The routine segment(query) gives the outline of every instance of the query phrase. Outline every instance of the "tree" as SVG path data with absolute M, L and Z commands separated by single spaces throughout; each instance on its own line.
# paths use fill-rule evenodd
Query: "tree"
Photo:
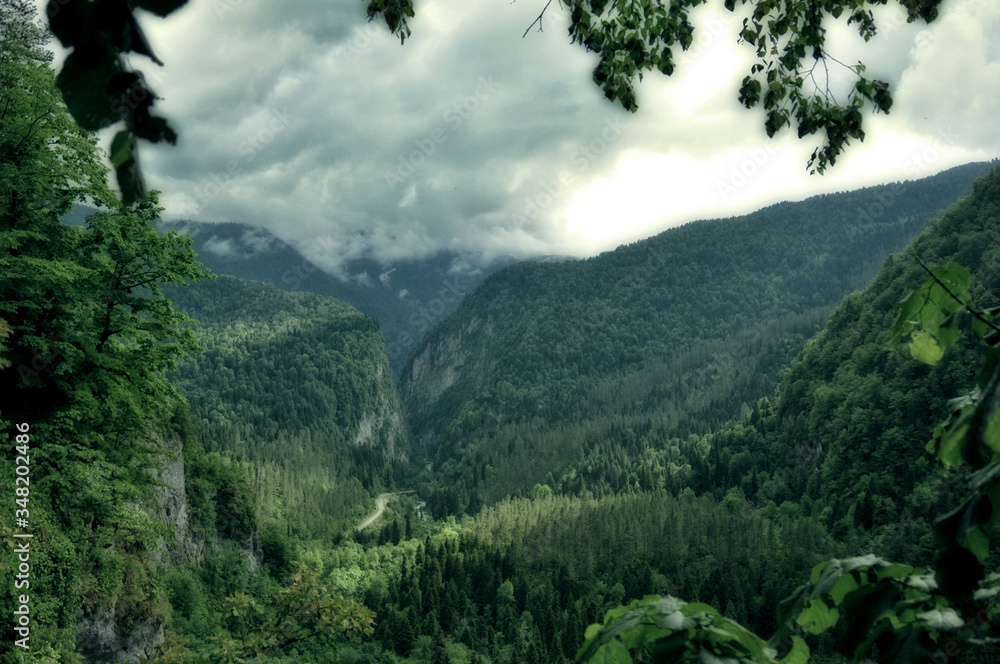
M 0 368 L 0 390 L 5 396 L 3 414 L 49 425 L 81 448 L 104 448 L 127 468 L 149 461 L 118 439 L 137 431 L 177 393 L 162 374 L 197 347 L 186 317 L 176 312 L 158 289 L 161 283 L 198 281 L 208 275 L 195 260 L 190 240 L 173 233 L 160 237 L 151 226 L 159 211 L 155 194 L 139 205 L 122 207 L 110 192 L 94 136 L 77 127 L 56 90 L 42 31 L 33 25 L 31 4 L 18 0 L 0 7 L 0 136 L 0 264 L 0 317 L 5 321 L 4 368 Z M 60 222 L 78 201 L 99 204 L 109 211 L 92 216 L 83 228 Z
M 133 207 L 91 215 L 85 229 L 61 225 L 54 210 L 32 224 L 32 216 L 15 215 L 0 231 L 0 240 L 10 251 L 0 258 L 3 274 L 0 278 L 0 308 L 10 327 L 8 359 L 12 366 L 0 371 L 0 384 L 13 398 L 4 405 L 21 416 L 44 418 L 61 413 L 75 420 L 74 428 L 85 422 L 90 431 L 119 432 L 136 430 L 166 404 L 165 397 L 177 395 L 163 372 L 175 367 L 176 360 L 199 348 L 184 316 L 159 291 L 161 283 L 192 283 L 208 276 L 195 259 L 190 239 L 173 233 L 158 235 L 151 225 L 160 211 L 155 193 Z
M 272 590 L 270 601 L 263 605 L 246 593 L 237 593 L 225 598 L 221 619 L 228 631 L 207 638 L 197 657 L 183 644 L 169 644 L 154 661 L 164 664 L 171 662 L 245 662 L 277 653 L 296 644 L 310 642 L 326 645 L 374 633 L 374 615 L 371 610 L 352 599 L 331 591 L 320 584 L 314 572 L 295 562 L 289 586 Z
M 64 658 L 75 649 L 71 633 L 81 615 L 109 602 L 130 619 L 150 614 L 155 592 L 145 554 L 166 534 L 167 527 L 140 509 L 155 483 L 149 471 L 162 453 L 150 432 L 164 433 L 174 390 L 163 375 L 176 359 L 197 347 L 185 320 L 159 292 L 159 283 L 195 281 L 207 275 L 194 258 L 189 239 L 157 235 L 150 224 L 158 212 L 155 194 L 136 206 L 122 207 L 110 190 L 95 137 L 76 125 L 57 90 L 43 31 L 33 24 L 33 3 L 15 0 L 0 4 L 0 318 L 3 322 L 0 367 L 0 427 L 12 444 L 16 433 L 21 462 L 32 469 L 19 494 L 18 527 L 33 534 L 33 582 L 50 589 L 35 610 L 41 626 L 32 635 L 56 647 Z M 62 219 L 79 201 L 99 205 L 105 209 L 82 226 L 62 224 Z M 13 465 L 5 465 L 4 483 L 14 484 Z M 7 607 L 13 586 L 0 599 Z M 3 638 L 13 641 L 8 625 Z
M 49 65 L 52 55 L 43 51 L 44 33 L 33 23 L 34 7 L 25 0 L 14 0 L 0 6 L 0 249 L 0 268 L 2 272 L 0 313 L 8 337 L 1 367 L 8 366 L 3 376 L 9 380 L 15 372 L 22 376 L 48 366 L 63 351 L 59 331 L 70 317 L 74 299 L 70 286 L 80 273 L 68 254 L 79 239 L 79 229 L 65 227 L 58 221 L 76 202 L 113 203 L 114 198 L 107 185 L 94 137 L 79 129 L 63 105 Z
M 814 151 L 807 165 L 822 174 L 854 140 L 864 140 L 862 109 L 869 102 L 876 111 L 888 113 L 893 101 L 887 82 L 866 77 L 864 64 L 845 65 L 827 50 L 825 21 L 830 18 L 854 24 L 866 42 L 876 35 L 877 27 L 871 7 L 886 4 L 886 0 L 740 0 L 739 6 L 748 10 L 739 34 L 740 41 L 755 50 L 756 59 L 737 94 L 740 101 L 748 110 L 762 105 L 769 137 L 795 122 L 799 137 L 825 132 L 824 145 Z M 138 163 L 138 139 L 175 143 L 177 135 L 165 120 L 150 113 L 156 98 L 140 71 L 133 71 L 123 57 L 130 52 L 145 55 L 157 64 L 163 64 L 153 53 L 132 10 L 140 8 L 164 17 L 185 4 L 188 0 L 48 0 L 49 27 L 64 46 L 72 49 L 58 80 L 71 112 L 82 128 L 95 131 L 119 123 L 125 125 L 114 138 L 111 157 L 126 204 L 145 197 L 145 187 Z M 706 0 L 566 0 L 560 3 L 570 14 L 569 38 L 600 57 L 592 78 L 609 99 L 634 112 L 637 108 L 636 85 L 646 72 L 674 73 L 676 53 L 692 46 L 695 31 L 688 12 Z M 410 33 L 408 19 L 414 16 L 413 0 L 367 0 L 368 20 L 381 19 L 402 44 Z M 934 21 L 941 0 L 899 0 L 910 20 Z M 849 70 L 856 80 L 849 90 L 837 91 L 828 72 L 831 65 Z M 548 0 L 535 22 L 540 30 L 553 0 Z M 727 10 L 737 12 L 736 0 L 723 0 Z
M 52 506 L 68 524 L 75 509 L 84 510 L 85 522 L 100 523 L 117 518 L 113 500 L 133 500 L 139 487 L 151 483 L 146 473 L 155 451 L 138 435 L 177 393 L 163 375 L 180 358 L 198 348 L 185 316 L 175 311 L 159 290 L 159 284 L 197 281 L 208 275 L 195 260 L 190 240 L 173 233 L 160 237 L 151 226 L 159 211 L 155 194 L 136 206 L 122 207 L 108 189 L 94 135 L 82 131 L 73 121 L 56 88 L 47 53 L 40 50 L 44 34 L 33 25 L 31 5 L 19 0 L 0 8 L 0 80 L 0 247 L 0 316 L 5 322 L 4 367 L 0 368 L 0 390 L 5 396 L 0 417 L 28 421 L 48 432 L 52 440 L 36 457 L 40 472 L 32 478 L 41 485 L 54 481 L 50 495 L 64 498 Z M 84 228 L 60 222 L 76 202 L 97 203 L 109 210 L 92 216 Z
M 762 104 L 766 115 L 765 128 L 770 138 L 795 120 L 799 137 L 825 131 L 825 145 L 813 152 L 808 164 L 820 173 L 833 164 L 852 139 L 864 140 L 861 111 L 867 100 L 878 111 L 888 113 L 893 101 L 886 82 L 867 78 L 864 64 L 846 66 L 827 51 L 825 20 L 845 18 L 848 24 L 854 24 L 866 42 L 876 35 L 876 26 L 870 7 L 886 3 L 869 0 L 828 0 L 823 2 L 760 0 L 740 0 L 740 6 L 751 6 L 739 35 L 739 41 L 754 49 L 757 58 L 739 89 L 739 100 L 748 110 Z M 645 71 L 657 70 L 666 75 L 673 74 L 675 49 L 687 50 L 693 42 L 694 32 L 688 13 L 691 8 L 704 4 L 705 0 L 676 0 L 667 4 L 659 0 L 631 2 L 600 0 L 566 0 L 571 16 L 570 37 L 601 57 L 594 71 L 594 81 L 603 88 L 606 97 L 631 111 L 637 110 L 635 87 Z M 829 73 L 830 64 L 851 70 L 857 80 L 842 104 L 837 101 Z M 940 0 L 900 0 L 911 22 L 919 18 L 929 22 L 935 20 Z M 727 11 L 736 11 L 736 0 L 724 0 Z M 545 9 L 537 20 L 540 28 Z

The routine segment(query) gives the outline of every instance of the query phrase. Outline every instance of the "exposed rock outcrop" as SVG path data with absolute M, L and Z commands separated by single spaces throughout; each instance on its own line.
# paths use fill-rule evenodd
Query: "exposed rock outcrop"
M 427 448 L 435 447 L 439 439 L 439 434 L 434 423 L 438 418 L 428 414 L 436 413 L 441 410 L 443 401 L 450 390 L 472 390 L 481 386 L 486 375 L 493 355 L 491 344 L 495 337 L 491 320 L 475 317 L 463 326 L 443 335 L 433 336 L 414 355 L 405 370 L 400 383 L 400 394 L 409 419 L 415 426 L 414 433 L 418 443 Z
M 90 662 L 97 664 L 130 664 L 150 659 L 164 640 L 164 622 L 153 617 L 139 623 L 125 633 L 122 629 L 114 605 L 95 615 L 84 616 L 77 622 L 77 650 Z

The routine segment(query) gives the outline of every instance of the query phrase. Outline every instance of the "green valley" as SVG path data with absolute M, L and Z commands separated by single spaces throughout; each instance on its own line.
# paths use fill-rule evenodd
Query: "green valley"
M 385 68 L 400 99 L 428 85 L 443 107 L 421 120 L 417 103 L 377 130 L 298 131 L 315 110 L 331 121 L 360 104 L 366 123 L 385 99 L 352 93 L 330 108 L 311 74 L 289 73 L 282 49 L 347 40 L 340 17 L 285 3 L 214 6 L 228 29 L 250 33 L 281 15 L 300 33 L 269 35 L 268 81 L 217 90 L 236 134 L 183 126 L 202 152 L 173 159 L 157 151 L 144 167 L 169 191 L 148 190 L 138 160 L 138 138 L 172 143 L 178 136 L 151 108 L 160 101 L 125 56 L 156 58 L 136 19 L 171 14 L 184 0 L 68 0 L 48 3 L 49 34 L 30 0 L 8 0 L 0 5 L 0 424 L 7 456 L 0 470 L 5 509 L 0 520 L 0 664 L 794 664 L 994 662 L 1000 639 L 1000 161 L 970 162 L 918 178 L 772 204 L 744 216 L 692 221 L 586 259 L 563 257 L 560 234 L 583 233 L 578 201 L 604 209 L 580 181 L 527 199 L 533 212 L 506 223 L 510 204 L 566 154 L 607 187 L 638 154 L 622 131 L 574 147 L 556 128 L 577 102 L 560 88 L 509 110 L 517 78 L 475 74 L 473 88 L 450 100 L 446 51 L 395 72 L 375 45 L 322 53 L 312 63 Z M 810 164 L 827 171 L 851 140 L 864 138 L 857 109 L 893 105 L 886 87 L 854 64 L 847 107 L 803 95 L 797 68 L 809 47 L 825 65 L 824 16 L 844 16 L 868 38 L 876 20 L 863 2 L 781 3 L 754 0 L 739 38 L 780 58 L 754 67 L 739 93 L 744 107 L 764 106 L 768 135 L 795 120 L 801 136 L 827 131 Z M 609 97 L 635 110 L 635 74 L 673 70 L 671 43 L 692 46 L 688 12 L 700 2 L 569 2 L 570 35 L 601 57 L 594 78 Z M 410 0 L 369 0 L 368 14 L 409 38 Z M 501 123 L 550 98 L 565 106 L 523 135 Z M 177 211 L 282 217 L 286 227 L 191 221 Z M 267 106 L 265 130 L 232 118 L 252 98 Z M 436 45 L 449 43 L 443 5 L 430 3 Z M 939 2 L 905 1 L 906 16 L 934 19 Z M 71 48 L 57 77 L 48 48 L 52 38 Z M 662 201 L 679 201 L 690 181 L 662 183 Z M 781 170 L 778 156 L 754 163 L 762 182 Z M 236 51 L 199 62 L 234 67 L 249 54 Z M 540 142 L 532 160 L 511 160 L 506 150 Z M 121 122 L 125 126 L 101 148 L 98 132 Z M 470 30 L 470 63 L 487 49 Z M 193 192 L 182 190 L 189 172 L 206 175 Z M 275 120 L 290 89 L 297 104 Z M 726 123 L 704 106 L 698 121 Z

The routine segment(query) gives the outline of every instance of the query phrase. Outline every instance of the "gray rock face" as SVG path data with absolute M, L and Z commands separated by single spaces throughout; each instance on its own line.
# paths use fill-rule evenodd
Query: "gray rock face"
M 113 606 L 96 615 L 83 617 L 77 624 L 77 650 L 91 663 L 130 664 L 150 659 L 164 640 L 163 622 L 151 619 L 140 623 L 126 634 L 122 634 L 119 627 L 115 610 Z
M 383 362 L 376 365 L 374 376 L 381 386 L 377 393 L 375 409 L 363 414 L 352 441 L 355 446 L 373 446 L 382 449 L 389 458 L 403 459 L 407 456 L 405 446 L 400 443 L 405 440 L 406 434 L 402 413 L 402 407 L 392 385 L 391 375 L 387 364 Z
M 160 469 L 152 471 L 153 478 L 164 485 L 154 488 L 152 504 L 131 506 L 143 511 L 171 527 L 174 534 L 169 540 L 160 539 L 156 549 L 148 552 L 150 562 L 158 567 L 197 561 L 202 557 L 204 540 L 195 541 L 189 527 L 182 442 L 174 436 L 162 436 L 155 432 L 156 441 L 166 452 Z M 77 651 L 93 664 L 130 664 L 150 659 L 164 640 L 164 623 L 162 619 L 149 617 L 136 623 L 126 631 L 122 629 L 122 620 L 114 602 L 93 614 L 82 615 L 77 623 Z
M 171 436 L 158 439 L 164 450 L 168 452 L 161 461 L 162 467 L 152 473 L 155 480 L 163 484 L 154 489 L 153 504 L 142 509 L 170 527 L 174 534 L 172 541 L 161 540 L 157 551 L 150 552 L 151 558 L 157 565 L 163 562 L 174 564 L 181 564 L 198 560 L 202 557 L 205 542 L 199 537 L 196 542 L 189 527 L 189 511 L 186 493 L 184 461 L 182 443 L 178 438 Z M 162 560 L 164 550 L 168 557 L 166 561 Z
M 432 448 L 436 445 L 438 437 L 432 426 L 423 424 L 430 419 L 445 392 L 452 388 L 460 389 L 464 385 L 478 387 L 487 373 L 492 355 L 490 345 L 495 337 L 490 319 L 474 318 L 462 328 L 449 334 L 438 335 L 412 358 L 400 385 L 400 393 L 407 413 L 415 428 L 415 436 L 422 445 Z

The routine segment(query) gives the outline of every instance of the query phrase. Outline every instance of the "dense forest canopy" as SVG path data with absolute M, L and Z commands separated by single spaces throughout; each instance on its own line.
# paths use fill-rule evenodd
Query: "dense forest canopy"
M 373 495 L 403 483 L 410 453 L 405 427 L 377 322 L 344 303 L 308 293 L 286 293 L 266 284 L 226 276 L 210 283 L 172 292 L 173 301 L 179 308 L 202 322 L 197 331 L 206 350 L 181 364 L 171 378 L 191 404 L 197 434 L 208 452 L 216 452 L 245 465 L 254 491 L 257 510 L 266 524 L 305 539 L 336 540 L 367 512 Z
M 864 285 L 878 270 L 888 252 L 898 251 L 990 165 L 964 166 L 928 179 L 774 205 L 744 217 L 692 223 L 584 261 L 553 264 L 519 263 L 489 277 L 421 342 L 402 373 L 400 386 L 417 442 L 435 454 L 441 492 L 429 495 L 433 509 L 470 510 L 517 491 L 524 495 L 537 483 L 597 491 L 622 489 L 635 480 L 619 473 L 609 485 L 604 463 L 580 462 L 605 446 L 634 459 L 650 446 L 673 445 L 722 424 L 776 389 L 785 367 L 844 295 Z M 858 210 L 884 211 L 868 222 Z M 658 461 L 653 476 L 663 476 Z

